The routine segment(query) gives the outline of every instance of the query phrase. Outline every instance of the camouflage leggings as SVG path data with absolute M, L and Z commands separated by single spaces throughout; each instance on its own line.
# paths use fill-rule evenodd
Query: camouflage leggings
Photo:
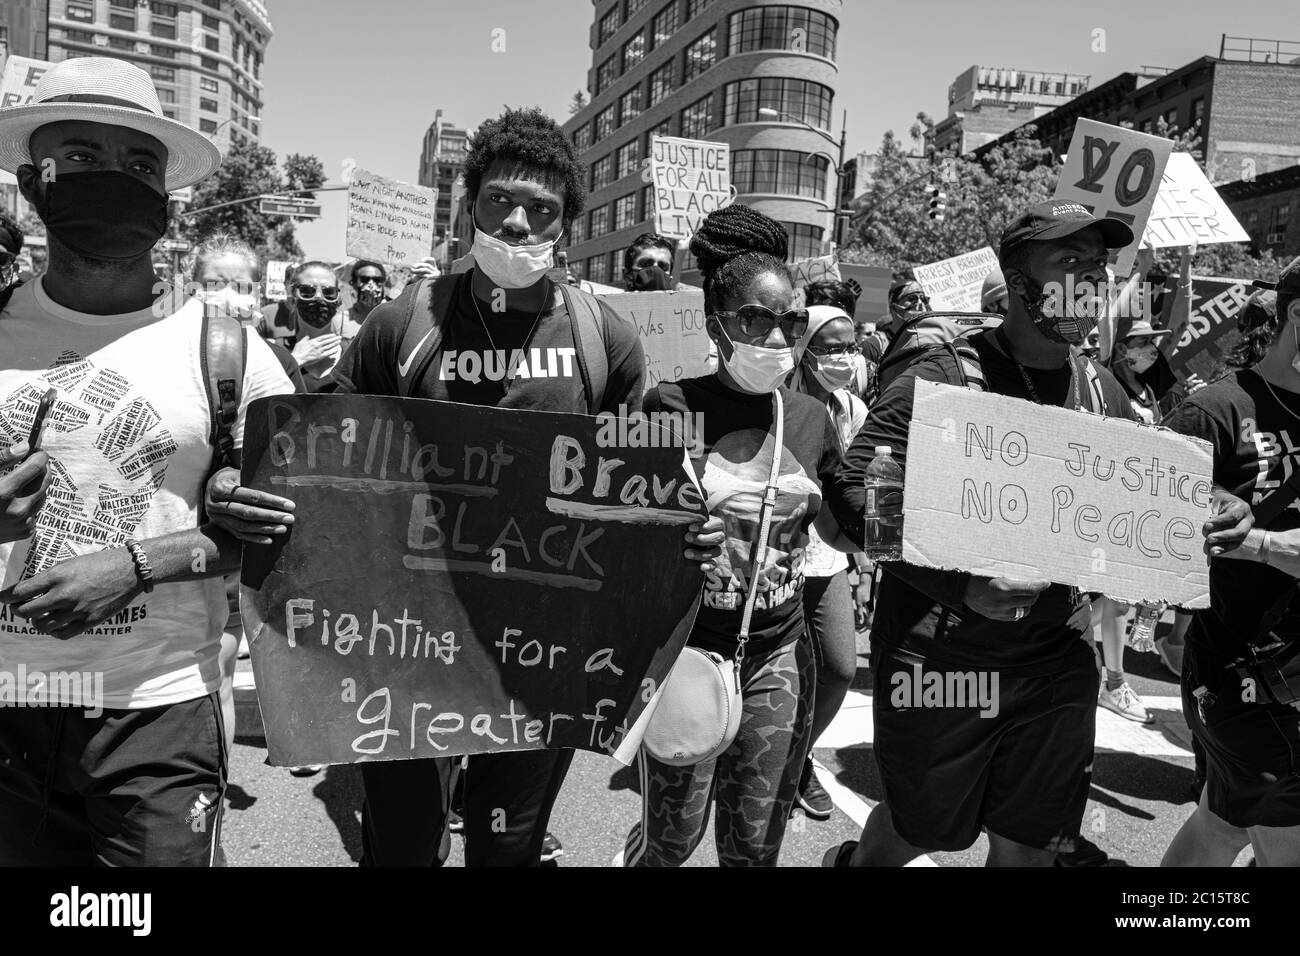
M 692 766 L 676 767 L 658 762 L 642 748 L 639 763 L 643 818 L 628 835 L 624 855 L 625 866 L 681 866 L 704 839 L 712 801 L 717 803 L 716 845 L 720 866 L 775 866 L 808 747 L 816 682 L 814 658 L 806 634 L 794 643 L 764 655 L 747 656 L 742 667 L 744 707 L 739 733 L 728 750 L 714 760 Z

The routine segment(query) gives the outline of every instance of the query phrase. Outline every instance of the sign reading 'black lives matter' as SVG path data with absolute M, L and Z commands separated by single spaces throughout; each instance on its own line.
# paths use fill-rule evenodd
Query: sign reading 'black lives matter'
M 633 428 L 579 415 L 486 408 L 431 401 L 355 396 L 311 395 L 270 398 L 251 405 L 246 431 L 244 484 L 295 499 L 297 520 L 285 544 L 247 549 L 240 590 L 272 765 L 431 757 L 530 749 L 576 748 L 612 754 L 624 745 L 684 644 L 698 606 L 702 576 L 683 556 L 685 527 L 704 514 L 681 448 L 667 447 L 666 432 L 641 421 Z

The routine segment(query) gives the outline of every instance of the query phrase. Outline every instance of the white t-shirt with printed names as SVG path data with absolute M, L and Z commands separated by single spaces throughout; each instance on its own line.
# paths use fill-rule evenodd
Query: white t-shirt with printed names
M 31 537 L 0 546 L 0 589 L 72 557 L 197 527 L 200 502 L 211 464 L 208 400 L 201 373 L 202 305 L 196 300 L 160 299 L 154 307 L 129 314 L 97 316 L 72 311 L 51 301 L 39 280 L 18 288 L 0 317 L 0 443 L 10 445 L 27 439 L 41 395 L 52 385 L 59 395 L 46 420 L 42 447 L 50 456 L 51 483 Z M 102 672 L 105 709 L 142 709 L 192 700 L 214 691 L 219 685 L 218 651 L 228 609 L 223 579 L 160 584 L 107 621 L 75 638 L 61 641 L 39 633 L 9 607 L 0 604 L 0 669 L 12 671 L 21 663 L 32 672 Z M 234 431 L 235 446 L 242 446 L 246 406 L 256 398 L 292 392 L 292 386 L 271 351 L 252 330 L 246 330 L 247 356 L 240 412 Z

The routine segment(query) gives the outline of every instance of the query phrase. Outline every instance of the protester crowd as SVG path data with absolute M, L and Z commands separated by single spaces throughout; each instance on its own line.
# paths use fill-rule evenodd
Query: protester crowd
M 210 236 L 193 255 L 191 272 L 160 295 L 151 252 L 167 228 L 167 193 L 209 177 L 222 161 L 209 139 L 164 115 L 149 76 L 121 60 L 86 57 L 61 62 L 44 74 L 31 105 L 0 111 L 0 159 L 48 230 L 48 266 L 40 276 L 16 275 L 23 233 L 0 219 L 0 669 L 103 673 L 103 710 L 95 715 L 67 699 L 42 708 L 0 707 L 0 864 L 211 865 L 221 861 L 220 833 L 234 718 L 231 690 L 240 630 L 233 586 L 245 543 L 270 544 L 303 520 L 293 501 L 239 485 L 245 411 L 257 398 L 307 392 L 426 398 L 466 405 L 588 414 L 667 411 L 703 416 L 703 444 L 690 458 L 711 514 L 683 530 L 682 560 L 699 568 L 704 596 L 687 645 L 733 668 L 741 711 L 727 743 L 694 762 L 669 761 L 645 745 L 637 755 L 642 813 L 615 859 L 624 866 L 681 866 L 713 829 L 721 865 L 775 865 L 791 813 L 826 820 L 834 807 L 814 772 L 810 749 L 837 714 L 857 670 L 857 631 L 869 616 L 875 755 L 885 795 L 858 839 L 827 850 L 826 866 L 901 865 L 929 851 L 965 849 L 986 832 L 990 865 L 1095 865 L 1106 855 L 1082 837 L 1099 706 L 1141 724 L 1151 717 L 1122 670 L 1128 607 L 1066 585 L 868 560 L 867 477 L 882 454 L 906 470 L 916 382 L 969 386 L 1041 405 L 1171 427 L 1213 447 L 1215 493 L 1202 541 L 1210 569 L 1211 607 L 1177 615 L 1158 652 L 1179 680 L 1203 778 L 1196 808 L 1166 852 L 1166 865 L 1227 865 L 1249 843 L 1260 866 L 1300 864 L 1300 686 L 1292 674 L 1300 633 L 1300 487 L 1288 432 L 1300 429 L 1300 259 L 1242 315 L 1243 339 L 1226 378 L 1178 383 L 1159 344 L 1168 333 L 1144 318 L 1121 320 L 1107 355 L 1089 337 L 1101 315 L 1062 309 L 1051 288 L 1107 284 L 1110 255 L 1135 240 L 1129 225 L 1054 199 L 1019 211 L 1000 237 L 999 268 L 982 283 L 982 315 L 958 332 L 936 319 L 924 285 L 905 273 L 890 287 L 886 315 L 863 315 L 853 286 L 830 278 L 795 289 L 784 227 L 740 203 L 710 213 L 688 244 L 701 273 L 711 372 L 647 388 L 639 333 L 602 299 L 552 277 L 558 242 L 584 208 L 586 172 L 557 123 L 537 110 L 507 110 L 471 136 L 464 179 L 476 229 L 472 249 L 444 277 L 433 263 L 301 262 L 289 267 L 282 302 L 264 300 L 259 256 L 232 237 Z M 548 820 L 573 758 L 572 750 L 536 749 L 458 757 L 362 762 L 364 866 L 439 866 L 452 825 L 464 830 L 467 864 L 529 866 L 560 854 Z M 896 707 L 893 676 L 916 669 L 999 673 L 998 709 Z M 560 376 L 463 376 L 437 359 L 448 348 L 494 358 L 532 347 L 604 353 Z M 716 451 L 772 477 L 759 523 L 782 548 L 735 537 L 754 517 L 732 510 L 710 458 Z M 646 233 L 625 250 L 623 280 L 628 292 L 676 290 L 677 241 Z M 1267 645 L 1273 666 L 1257 696 L 1241 692 Z M 392 270 L 406 266 L 411 278 L 394 289 Z M 742 560 L 771 573 L 730 573 Z

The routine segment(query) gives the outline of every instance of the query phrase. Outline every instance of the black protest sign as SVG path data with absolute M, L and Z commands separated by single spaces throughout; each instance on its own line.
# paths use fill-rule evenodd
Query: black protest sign
M 665 430 L 578 415 L 490 408 L 420 400 L 305 394 L 255 401 L 248 412 L 242 483 L 294 499 L 297 519 L 285 543 L 272 547 L 251 546 L 245 551 L 241 597 L 272 765 L 333 763 L 571 747 L 612 754 L 633 727 L 684 645 L 698 605 L 703 576 L 683 555 L 685 527 L 704 514 L 698 490 L 686 472 L 683 448 L 666 447 Z
M 1188 316 L 1177 336 L 1167 336 L 1163 344 L 1172 372 L 1181 372 L 1195 358 L 1236 328 L 1237 319 L 1254 289 L 1251 281 L 1227 278 L 1207 278 L 1192 276 L 1191 281 L 1191 302 Z M 1177 292 L 1172 292 L 1167 294 L 1172 300 Z

